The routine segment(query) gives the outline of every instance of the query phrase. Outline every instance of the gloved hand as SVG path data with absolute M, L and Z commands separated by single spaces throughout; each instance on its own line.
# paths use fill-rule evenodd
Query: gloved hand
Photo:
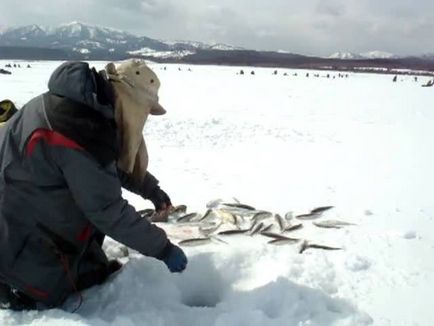
M 157 212 L 166 210 L 170 208 L 172 206 L 171 201 L 169 197 L 166 192 L 164 192 L 158 185 L 152 192 L 149 196 L 149 200 L 153 203 Z
M 157 257 L 161 260 L 166 264 L 171 273 L 177 272 L 181 272 L 185 269 L 188 262 L 187 258 L 185 254 L 181 248 L 169 242 L 165 249 L 163 250 L 163 254 L 161 257 Z

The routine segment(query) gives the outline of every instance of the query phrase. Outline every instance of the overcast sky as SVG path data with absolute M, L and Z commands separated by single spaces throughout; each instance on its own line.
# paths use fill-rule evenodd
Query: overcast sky
M 252 49 L 271 50 L 283 50 L 301 54 L 328 55 L 337 51 L 364 52 L 374 50 L 381 50 L 403 55 L 434 52 L 434 0 L 223 0 L 217 1 L 203 0 L 31 0 L 0 0 L 1 25 L 12 26 L 32 24 L 51 25 L 55 26 L 66 22 L 77 21 L 125 30 L 141 36 L 167 40 L 193 40 L 209 42 L 219 42 Z

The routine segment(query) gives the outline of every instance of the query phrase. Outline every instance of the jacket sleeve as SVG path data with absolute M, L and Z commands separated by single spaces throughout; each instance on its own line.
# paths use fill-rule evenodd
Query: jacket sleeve
M 142 218 L 136 211 L 121 195 L 121 183 L 114 163 L 104 168 L 85 152 L 61 147 L 52 148 L 54 158 L 64 177 L 74 199 L 88 220 L 101 232 L 147 256 L 159 257 L 169 243 L 164 230 Z
M 122 186 L 126 189 L 136 194 L 141 196 L 146 199 L 149 199 L 152 192 L 158 187 L 159 181 L 148 171 L 145 176 L 143 182 L 140 184 L 135 181 L 131 176 L 131 175 L 125 172 L 119 168 L 117 168 L 118 175 Z

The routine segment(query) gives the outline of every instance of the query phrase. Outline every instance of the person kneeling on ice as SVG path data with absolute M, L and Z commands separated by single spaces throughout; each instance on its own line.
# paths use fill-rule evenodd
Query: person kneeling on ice
M 17 310 L 50 308 L 61 305 L 69 295 L 105 281 L 109 275 L 122 267 L 118 261 L 109 261 L 102 248 L 103 238 L 107 235 L 145 255 L 162 260 L 172 272 L 182 272 L 187 264 L 187 258 L 181 249 L 170 242 L 162 229 L 144 219 L 121 197 L 121 186 L 152 201 L 157 211 L 163 216 L 172 208 L 170 198 L 159 186 L 156 178 L 147 171 L 148 157 L 142 131 L 148 115 L 160 115 L 166 113 L 158 102 L 159 79 L 143 61 L 129 60 L 116 67 L 113 63 L 107 65 L 105 70 L 98 72 L 84 62 L 67 62 L 58 67 L 50 78 L 47 92 L 31 100 L 0 129 L 0 307 Z

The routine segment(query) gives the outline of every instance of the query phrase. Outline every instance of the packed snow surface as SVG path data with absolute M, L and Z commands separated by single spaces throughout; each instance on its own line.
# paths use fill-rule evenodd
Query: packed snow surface
M 232 202 L 239 201 L 283 216 L 290 210 L 295 215 L 306 213 L 317 206 L 335 206 L 320 218 L 354 223 L 339 229 L 316 228 L 311 221 L 303 221 L 305 228 L 293 232 L 294 236 L 321 244 L 344 248 L 338 251 L 310 249 L 299 255 L 297 245 L 272 246 L 264 236 L 237 235 L 224 238 L 227 244 L 217 242 L 195 247 L 184 247 L 190 261 L 187 268 L 182 274 L 170 274 L 162 262 L 133 253 L 124 258 L 122 246 L 109 238 L 104 245 L 110 257 L 119 257 L 126 264 L 108 283 L 83 292 L 84 302 L 78 312 L 72 313 L 79 300 L 73 295 L 62 309 L 37 312 L 0 312 L 0 325 L 250 325 L 412 325 L 427 326 L 433 324 L 432 296 L 434 292 L 434 209 L 432 189 L 434 174 L 433 89 L 420 87 L 429 78 L 402 76 L 393 84 L 391 75 L 349 74 L 347 78 L 338 78 L 338 72 L 318 72 L 295 70 L 266 68 L 168 65 L 150 64 L 161 79 L 160 101 L 168 113 L 164 116 L 150 117 L 144 131 L 150 155 L 150 171 L 159 178 L 161 187 L 169 193 L 174 204 L 186 204 L 189 212 L 204 212 L 209 201 L 220 198 Z M 12 75 L 0 75 L 0 98 L 10 98 L 20 106 L 45 90 L 49 75 L 61 62 L 29 62 L 33 68 L 12 68 Z M 151 203 L 125 191 L 124 196 L 138 209 L 152 207 Z M 176 224 L 164 226 L 175 244 L 179 241 Z M 104 62 L 90 64 L 102 69 Z M 9 61 L 0 61 L 2 68 Z M 25 67 L 28 62 L 16 62 Z

